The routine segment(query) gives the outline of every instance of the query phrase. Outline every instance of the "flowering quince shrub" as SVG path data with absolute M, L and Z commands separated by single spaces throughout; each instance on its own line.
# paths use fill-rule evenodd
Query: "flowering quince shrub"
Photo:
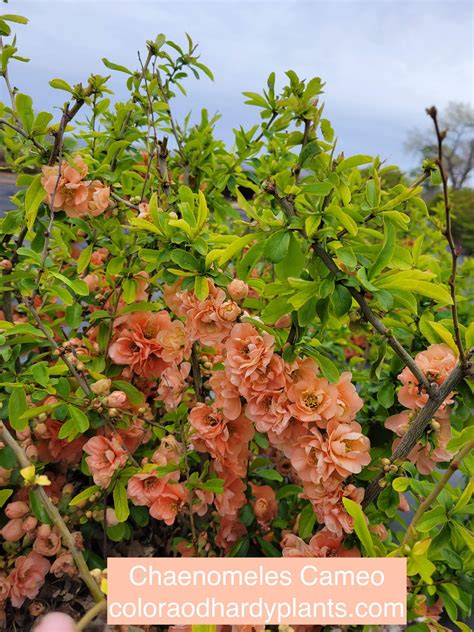
M 442 136 L 434 108 L 428 111 L 440 136 L 440 156 L 424 163 L 416 181 L 389 186 L 392 169 L 377 157 L 340 155 L 330 122 L 323 115 L 321 79 L 301 80 L 292 70 L 286 73 L 287 84 L 278 89 L 272 73 L 262 94 L 246 93 L 247 103 L 259 109 L 262 121 L 249 130 L 235 129 L 235 145 L 231 150 L 213 136 L 216 119 L 203 110 L 197 123 L 176 120 L 171 106 L 187 75 L 212 77 L 189 37 L 185 49 L 160 35 L 148 44 L 137 72 L 104 59 L 105 67 L 124 76 L 131 99 L 112 103 L 106 75 L 72 86 L 58 78 L 49 83 L 66 97 L 60 116 L 36 111 L 30 97 L 12 84 L 9 66 L 21 61 L 10 27 L 25 18 L 3 15 L 2 73 L 9 99 L 0 105 L 0 138 L 8 167 L 17 174 L 18 191 L 11 199 L 15 207 L 0 220 L 0 403 L 1 538 L 0 601 L 3 627 L 28 629 L 36 617 L 56 608 L 76 618 L 105 596 L 106 555 L 256 556 L 407 556 L 409 619 L 412 631 L 434 630 L 443 609 L 462 631 L 470 606 L 474 536 L 468 527 L 472 508 L 472 452 L 470 353 L 474 331 L 467 318 L 469 294 L 451 235 L 449 196 L 442 166 Z M 421 194 L 424 180 L 444 184 L 446 204 L 429 216 Z M 404 518 L 410 502 L 414 515 Z

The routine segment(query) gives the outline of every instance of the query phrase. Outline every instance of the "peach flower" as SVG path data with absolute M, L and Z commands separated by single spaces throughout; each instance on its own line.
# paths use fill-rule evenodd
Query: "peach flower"
M 127 319 L 123 327 L 120 327 L 109 349 L 109 355 L 113 362 L 120 365 L 126 365 L 134 373 L 148 378 L 159 377 L 163 371 L 167 367 L 167 363 L 161 358 L 162 347 L 158 339 L 158 333 L 171 328 L 171 320 L 168 312 L 162 311 L 157 313 L 141 312 L 134 313 Z
M 325 525 L 328 530 L 340 537 L 344 532 L 350 534 L 353 530 L 353 523 L 352 519 L 346 511 L 342 502 L 343 497 L 349 498 L 355 502 L 361 503 L 364 495 L 364 488 L 356 488 L 353 484 L 346 485 L 340 484 L 332 491 L 323 492 L 314 496 L 311 495 L 315 488 L 309 489 L 305 487 L 305 494 L 311 501 L 319 522 Z
M 215 408 L 199 402 L 189 413 L 189 420 L 191 425 L 194 429 L 198 439 L 211 440 L 221 435 L 224 435 L 224 440 L 228 440 L 228 430 L 226 429 L 227 421 L 220 412 L 218 412 Z
M 353 420 L 358 412 L 363 406 L 363 401 L 358 394 L 354 386 L 351 382 L 352 374 L 349 372 L 344 372 L 335 386 L 338 391 L 337 406 L 336 417 L 339 422 L 348 422 Z
M 162 493 L 166 483 L 167 479 L 166 477 L 158 477 L 156 471 L 152 471 L 148 472 L 140 472 L 132 476 L 129 480 L 127 487 L 127 495 L 134 504 L 140 506 L 151 506 L 159 497 Z
M 221 515 L 220 526 L 215 539 L 216 544 L 225 552 L 228 552 L 236 542 L 246 535 L 247 531 L 246 527 L 241 522 L 236 515 Z
M 57 554 L 61 547 L 61 538 L 56 531 L 52 530 L 49 525 L 42 524 L 39 527 L 37 532 L 35 541 L 33 544 L 33 550 L 44 556 L 49 557 Z
M 242 408 L 239 391 L 230 381 L 225 371 L 220 370 L 213 373 L 209 380 L 209 384 L 214 394 L 216 407 L 222 409 L 225 417 L 230 420 L 238 418 L 240 416 Z
M 443 383 L 446 378 L 455 366 L 457 361 L 455 354 L 447 344 L 433 344 L 426 350 L 419 353 L 415 356 L 415 362 L 430 382 L 439 385 Z M 398 394 L 399 402 L 404 406 L 411 409 L 420 408 L 424 406 L 428 400 L 428 395 L 423 389 L 419 387 L 418 381 L 408 367 L 405 367 L 398 377 L 403 385 Z M 443 404 L 443 408 L 448 404 L 452 403 L 452 396 L 449 394 Z
M 312 537 L 308 545 L 302 539 L 293 534 L 286 534 L 281 543 L 283 557 L 360 557 L 360 552 L 357 548 L 347 549 L 344 547 L 342 537 L 336 535 L 324 527 Z
M 185 358 L 189 358 L 191 353 L 191 342 L 186 332 L 184 324 L 178 320 L 170 321 L 169 327 L 160 331 L 157 335 L 157 340 L 161 348 L 161 357 L 166 362 L 181 363 Z
M 10 582 L 7 576 L 6 575 L 0 574 L 0 605 L 5 603 L 10 593 L 11 585 L 10 587 Z
M 266 333 L 261 334 L 251 325 L 247 323 L 239 323 L 233 326 L 230 337 L 226 344 L 226 370 L 229 376 L 231 383 L 240 388 L 249 385 L 257 371 L 263 370 L 269 365 L 273 355 L 274 337 Z
M 59 578 L 65 575 L 71 577 L 76 576 L 78 572 L 73 559 L 72 554 L 68 551 L 64 551 L 58 556 L 51 566 L 50 572 Z
M 184 504 L 188 501 L 189 493 L 187 489 L 181 483 L 175 483 L 173 484 L 165 484 L 160 494 L 150 507 L 150 515 L 155 518 L 164 521 L 168 526 L 173 524 L 178 513 L 182 509 Z
M 93 477 L 95 484 L 105 488 L 108 486 L 116 470 L 122 467 L 127 463 L 128 455 L 118 434 L 114 434 L 109 438 L 102 436 L 97 436 L 90 438 L 84 446 L 83 450 L 90 456 L 85 459 Z
M 87 208 L 89 215 L 95 217 L 103 213 L 108 208 L 110 201 L 110 187 L 106 187 L 102 182 L 95 180 L 90 183 L 88 191 L 88 204 Z
M 339 392 L 336 386 L 330 383 L 324 378 L 311 377 L 299 380 L 288 389 L 289 407 L 290 412 L 295 418 L 304 423 L 314 422 L 322 428 L 326 427 L 328 421 L 335 416 L 338 411 L 338 400 Z
M 341 423 L 335 420 L 330 420 L 327 426 L 327 456 L 335 470 L 340 476 L 344 478 L 352 474 L 356 474 L 360 473 L 363 467 L 368 465 L 371 461 L 370 452 L 370 440 L 361 433 L 361 426 L 355 421 L 349 424 Z
M 167 368 L 162 372 L 157 393 L 158 397 L 164 404 L 166 411 L 174 410 L 180 403 L 187 386 L 186 380 L 190 374 L 191 366 L 189 362 L 182 362 L 179 367 L 175 366 L 171 366 Z
M 17 608 L 22 606 L 26 598 L 32 599 L 36 597 L 45 580 L 46 575 L 50 569 L 50 562 L 45 558 L 34 551 L 25 556 L 19 556 L 15 562 L 15 567 L 10 574 L 8 578 L 11 586 L 10 598 L 13 606 Z
M 267 528 L 274 518 L 276 517 L 278 509 L 275 492 L 271 486 L 267 485 L 257 485 L 253 483 L 250 483 L 252 493 L 255 498 L 252 502 L 252 505 L 255 517 L 260 526 Z

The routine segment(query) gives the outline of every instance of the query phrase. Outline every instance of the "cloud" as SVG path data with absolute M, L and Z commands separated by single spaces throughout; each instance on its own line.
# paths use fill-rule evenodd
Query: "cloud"
M 190 109 L 197 113 L 201 107 L 224 114 L 217 127 L 220 136 L 231 142 L 233 128 L 241 123 L 247 126 L 258 119 L 258 111 L 244 104 L 240 93 L 245 90 L 260 91 L 272 69 L 280 76 L 290 67 L 303 77 L 320 76 L 326 81 L 326 113 L 333 121 L 342 147 L 348 151 L 372 152 L 406 165 L 410 158 L 403 154 L 403 142 L 408 129 L 426 124 L 424 108 L 434 103 L 441 109 L 451 100 L 472 101 L 473 41 L 472 28 L 473 6 L 470 2 L 421 0 L 408 2 L 387 0 L 374 2 L 341 0 L 330 2 L 290 0 L 268 2 L 263 0 L 168 1 L 123 0 L 105 1 L 23 0 L 21 11 L 31 19 L 30 26 L 19 29 L 20 51 L 33 59 L 29 65 L 15 65 L 14 83 L 33 95 L 36 107 L 46 109 L 61 104 L 61 95 L 47 86 L 48 80 L 57 75 L 71 82 L 85 81 L 89 72 L 107 73 L 100 61 L 102 56 L 131 67 L 137 67 L 136 51 L 144 48 L 144 42 L 162 32 L 172 39 L 183 42 L 185 30 L 200 44 L 202 60 L 214 70 L 216 82 L 190 80 L 188 102 L 178 101 L 178 115 Z M 125 98 L 124 75 L 113 76 L 112 85 L 118 98 Z

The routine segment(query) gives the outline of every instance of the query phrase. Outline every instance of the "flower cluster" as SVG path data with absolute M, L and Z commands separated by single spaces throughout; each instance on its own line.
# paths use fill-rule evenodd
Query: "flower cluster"
M 453 402 L 452 392 L 446 398 L 436 413 L 430 425 L 428 434 L 419 442 L 415 446 L 408 455 L 408 459 L 415 464 L 421 474 L 430 474 L 438 463 L 450 460 L 453 456 L 446 448 L 451 437 L 450 412 L 450 406 Z M 424 407 L 428 400 L 428 395 L 409 368 L 405 367 L 398 377 L 402 384 L 401 388 L 398 393 L 398 400 L 407 410 L 391 416 L 385 422 L 385 427 L 393 431 L 397 436 L 392 446 L 394 450 L 408 430 L 417 413 Z M 455 365 L 457 358 L 449 346 L 445 344 L 433 344 L 426 351 L 419 352 L 415 358 L 416 364 L 431 383 L 441 385 Z
M 42 168 L 43 175 L 41 182 L 47 194 L 47 203 L 56 211 L 62 210 L 70 217 L 82 217 L 87 215 L 95 217 L 103 213 L 109 207 L 110 199 L 110 188 L 98 180 L 85 180 L 88 173 L 88 168 L 80 155 L 76 155 L 71 164 L 65 163 L 53 166 L 46 166 Z

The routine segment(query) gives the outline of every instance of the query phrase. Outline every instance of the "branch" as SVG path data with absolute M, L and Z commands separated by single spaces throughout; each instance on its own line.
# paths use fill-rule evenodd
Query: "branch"
M 449 201 L 449 195 L 447 177 L 444 167 L 443 146 L 443 141 L 446 136 L 446 131 L 441 131 L 439 126 L 436 107 L 434 106 L 425 110 L 433 121 L 437 139 L 438 153 L 437 164 L 441 175 L 443 192 L 443 197 L 445 212 L 446 226 L 445 233 L 451 254 L 451 273 L 448 282 L 452 299 L 451 311 L 453 320 L 454 336 L 459 353 L 460 360 L 462 365 L 466 367 L 467 359 L 462 341 L 460 330 L 456 292 L 456 284 L 457 262 L 459 253 L 454 241 L 452 231 L 451 205 Z
M 104 597 L 99 587 L 90 572 L 83 554 L 77 546 L 74 538 L 57 509 L 43 488 L 39 486 L 33 489 L 33 493 L 37 496 L 40 503 L 44 508 L 49 517 L 60 533 L 62 541 L 71 553 L 78 569 L 80 575 L 92 595 L 97 602 L 105 602 Z M 12 449 L 21 468 L 28 467 L 32 465 L 22 448 L 3 423 L 0 422 L 0 436 L 5 443 Z
M 418 507 L 409 526 L 408 527 L 399 549 L 403 549 L 405 545 L 410 545 L 416 534 L 416 526 L 423 515 L 427 511 L 432 507 L 433 503 L 444 488 L 453 474 L 459 467 L 462 461 L 474 448 L 474 439 L 466 444 L 463 448 L 450 463 L 442 476 L 432 491 Z
M 31 299 L 25 299 L 24 303 L 27 309 L 34 319 L 38 328 L 42 331 L 53 349 L 59 351 L 62 359 L 73 377 L 75 377 L 79 385 L 86 395 L 86 396 L 93 399 L 94 395 L 85 377 L 80 374 L 62 351 L 62 347 L 56 342 L 42 322 L 40 317 L 33 305 Z
M 94 94 L 94 87 L 89 84 L 87 88 L 84 91 L 81 97 L 76 98 L 74 104 L 70 107 L 68 102 L 66 105 L 57 131 L 55 135 L 55 139 L 49 162 L 49 166 L 54 165 L 62 148 L 64 134 L 68 123 L 73 119 L 85 102 L 86 98 Z
M 459 363 L 451 372 L 439 388 L 438 392 L 435 396 L 430 396 L 425 406 L 420 410 L 390 458 L 392 462 L 405 459 L 423 435 L 426 428 L 442 404 L 449 395 L 462 381 L 466 373 L 464 367 Z M 371 482 L 366 491 L 363 503 L 364 508 L 374 501 L 382 490 L 379 484 L 381 477 L 380 475 L 377 479 Z
M 350 286 L 345 286 L 359 305 L 363 314 L 368 322 L 374 327 L 374 329 L 384 337 L 389 345 L 402 360 L 411 371 L 421 385 L 430 396 L 436 393 L 436 386 L 431 384 L 410 355 L 398 340 L 375 314 L 367 302 L 364 296 L 357 290 Z M 341 272 L 329 254 L 317 243 L 313 243 L 312 248 L 315 253 L 332 273 L 336 274 Z
M 94 619 L 107 609 L 107 604 L 105 599 L 96 604 L 96 605 L 86 612 L 86 614 L 80 619 L 75 628 L 76 632 L 82 632 Z
M 7 119 L 0 118 L 0 125 L 4 125 L 9 127 L 25 138 L 29 140 L 33 143 L 36 148 L 45 153 L 46 149 L 24 130 L 20 127 L 6 120 Z

